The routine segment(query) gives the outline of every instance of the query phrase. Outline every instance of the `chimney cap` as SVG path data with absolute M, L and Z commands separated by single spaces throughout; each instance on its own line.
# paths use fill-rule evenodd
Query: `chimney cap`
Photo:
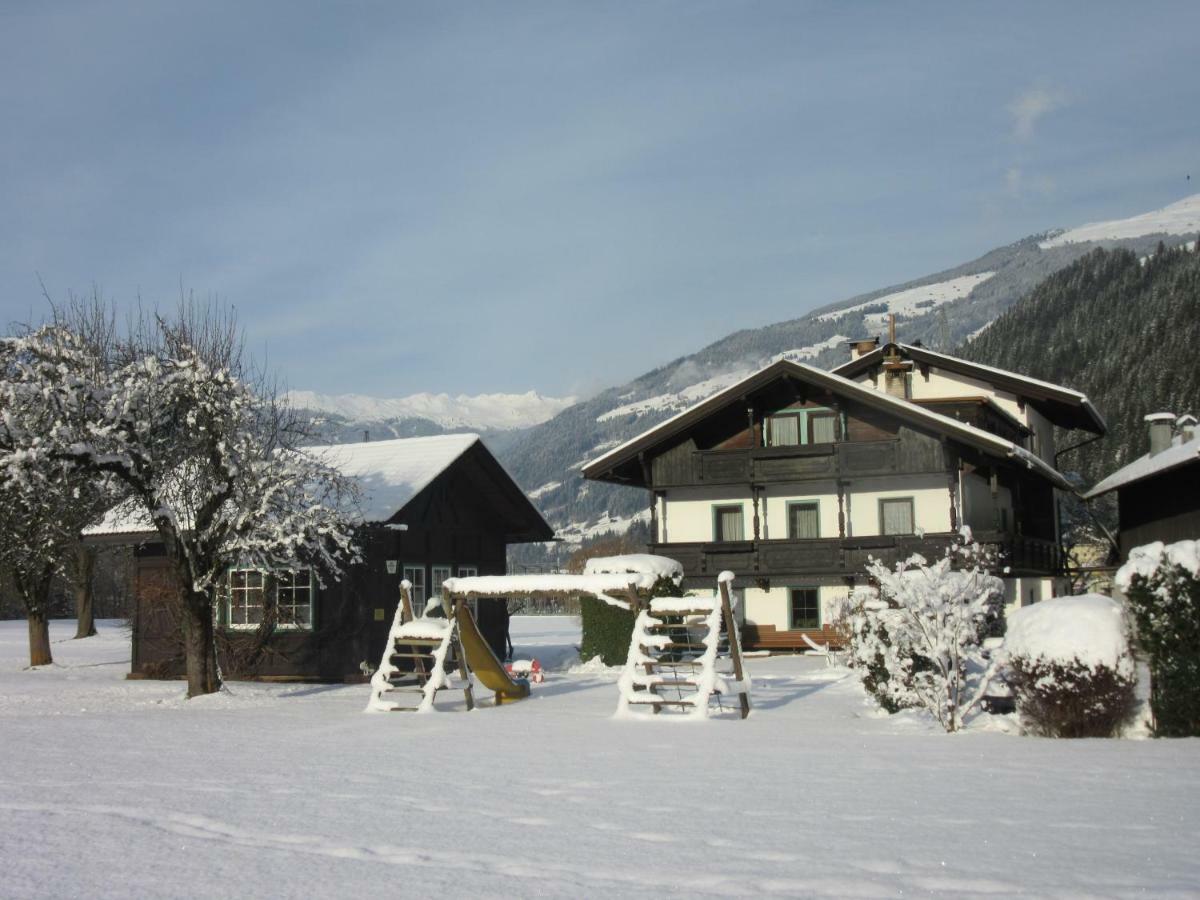
M 1149 423 L 1164 422 L 1169 422 L 1174 423 L 1176 419 L 1175 414 L 1170 412 L 1157 412 L 1145 416 L 1144 421 Z

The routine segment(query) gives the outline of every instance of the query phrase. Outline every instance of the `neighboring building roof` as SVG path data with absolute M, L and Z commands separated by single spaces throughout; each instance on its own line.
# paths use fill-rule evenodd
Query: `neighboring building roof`
M 451 434 L 434 436 L 306 447 L 306 452 L 320 459 L 357 483 L 362 491 L 361 515 L 364 522 L 386 522 L 481 438 L 475 434 Z
M 887 344 L 834 368 L 833 373 L 848 378 L 854 378 L 883 361 L 883 357 L 894 351 L 914 361 L 978 379 L 1031 401 L 1054 423 L 1063 427 L 1077 428 L 1097 434 L 1107 433 L 1107 426 L 1103 418 L 1083 393 L 1035 378 L 932 351 L 926 348 L 897 342 Z
M 394 516 L 413 498 L 481 439 L 475 434 L 452 434 L 425 437 L 306 447 L 304 451 L 319 458 L 356 482 L 361 489 L 360 522 L 385 522 Z M 155 530 L 143 507 L 135 503 L 124 503 L 108 511 L 101 522 L 84 530 L 84 536 L 152 534 Z
M 850 396 L 864 406 L 888 413 L 954 438 L 962 443 L 992 455 L 1014 459 L 1034 470 L 1065 491 L 1072 487 L 1061 474 L 1029 451 L 1003 438 L 924 408 L 914 403 L 862 385 L 845 377 L 790 360 L 779 360 L 672 417 L 586 464 L 582 471 L 586 478 L 596 477 L 725 407 L 729 403 L 782 377 L 792 376 L 844 396 Z
M 1181 466 L 1200 461 L 1200 432 L 1188 440 L 1184 441 L 1180 435 L 1173 439 L 1172 445 L 1154 455 L 1146 454 L 1114 472 L 1095 485 L 1084 495 L 1085 499 L 1091 499 Z

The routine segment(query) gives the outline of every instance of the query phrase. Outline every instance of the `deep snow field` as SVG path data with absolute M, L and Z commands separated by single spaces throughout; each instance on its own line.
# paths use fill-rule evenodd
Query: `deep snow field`
M 567 673 L 579 625 L 567 617 L 515 617 L 517 655 L 535 655 L 553 668 L 529 701 L 471 712 L 364 715 L 368 686 L 234 684 L 222 695 L 184 702 L 182 682 L 127 681 L 129 636 L 115 623 L 102 623 L 99 637 L 73 641 L 74 621 L 52 623 L 56 666 L 28 672 L 25 622 L 0 622 L 0 897 L 246 897 L 543 896 L 566 897 L 761 894 L 800 896 L 1200 896 L 1200 741 L 1052 741 L 1005 734 L 1006 719 L 948 737 L 915 715 L 886 718 L 871 711 L 853 677 L 811 658 L 749 659 L 756 709 L 747 721 L 614 721 L 616 671 Z M 461 710 L 460 692 L 438 702 Z

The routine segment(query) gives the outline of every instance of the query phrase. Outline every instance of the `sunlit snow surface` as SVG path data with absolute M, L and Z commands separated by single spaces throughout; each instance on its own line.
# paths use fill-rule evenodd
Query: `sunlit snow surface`
M 1200 232 L 1200 194 L 1195 194 L 1160 209 L 1128 218 L 1087 224 L 1067 230 L 1052 238 L 1039 243 L 1039 248 L 1048 249 L 1070 243 L 1124 239 L 1159 233 L 1174 234 L 1186 234 Z
M 833 320 L 849 313 L 883 304 L 886 308 L 882 311 L 874 312 L 864 315 L 864 324 L 871 329 L 885 326 L 891 313 L 904 319 L 927 314 L 940 306 L 966 297 L 976 287 L 994 276 L 995 271 L 962 276 L 942 282 L 915 287 L 878 297 L 853 306 L 821 314 L 816 319 L 823 320 Z
M 1200 741 L 1061 741 L 1021 738 L 990 728 L 947 737 L 919 717 L 873 715 L 847 674 L 807 659 L 749 659 L 756 707 L 748 721 L 617 721 L 616 671 L 586 666 L 567 674 L 579 628 L 570 618 L 513 618 L 517 656 L 538 658 L 551 669 L 530 700 L 471 713 L 363 715 L 367 686 L 234 684 L 228 693 L 185 703 L 180 682 L 127 682 L 128 636 L 109 622 L 97 638 L 71 642 L 74 622 L 53 623 L 55 668 L 25 672 L 25 623 L 0 622 L 0 896 L 23 897 L 269 897 L 466 896 L 633 897 L 748 895 L 866 897 L 935 896 L 1196 896 L 1200 888 Z

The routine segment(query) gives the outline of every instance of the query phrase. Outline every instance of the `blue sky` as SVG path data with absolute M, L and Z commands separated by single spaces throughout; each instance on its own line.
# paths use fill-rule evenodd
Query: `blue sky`
M 113 301 L 172 304 L 182 287 L 236 306 L 251 348 L 294 388 L 398 396 L 418 391 L 584 393 L 621 382 L 733 331 L 799 316 L 815 307 L 954 265 L 1035 231 L 1144 212 L 1200 189 L 1200 68 L 1195 64 L 1200 6 L 1179 4 L 523 3 L 9 3 L 0 10 L 0 313 L 8 322 L 43 315 L 39 275 L 54 298 L 99 287 Z

